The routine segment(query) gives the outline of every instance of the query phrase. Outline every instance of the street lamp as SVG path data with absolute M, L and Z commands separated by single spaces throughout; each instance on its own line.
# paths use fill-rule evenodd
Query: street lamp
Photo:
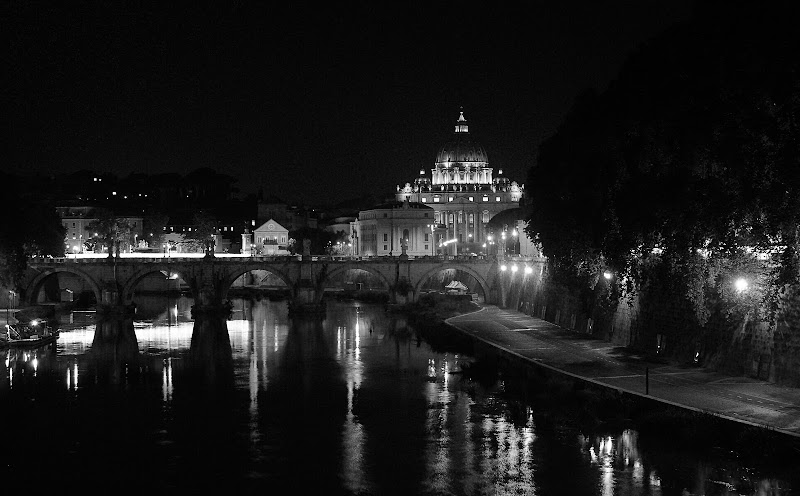
M 734 282 L 734 286 L 737 292 L 741 293 L 747 290 L 749 285 L 748 281 L 744 278 L 740 277 Z
M 518 246 L 517 244 L 519 240 L 518 239 L 518 231 L 515 227 L 512 231 L 513 246 L 512 250 L 514 255 L 518 255 L 519 253 Z
M 10 314 L 12 309 L 15 308 L 15 298 L 16 294 L 13 290 L 9 290 L 8 292 L 7 311 L 7 324 L 9 324 Z

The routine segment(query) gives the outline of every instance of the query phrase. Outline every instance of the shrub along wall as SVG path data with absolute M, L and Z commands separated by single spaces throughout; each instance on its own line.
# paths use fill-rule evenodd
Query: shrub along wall
M 689 364 L 701 365 L 730 374 L 752 377 L 792 386 L 800 386 L 800 291 L 783 291 L 774 324 L 763 320 L 764 312 L 754 308 L 732 306 L 721 299 L 707 301 L 708 314 L 700 317 L 691 301 L 674 289 L 646 288 L 635 295 L 617 299 L 610 307 L 598 304 L 598 298 L 591 298 L 603 292 L 602 279 L 592 295 L 579 294 L 544 278 L 531 277 L 507 282 L 506 306 L 549 321 L 567 329 L 605 339 L 616 345 L 630 347 L 648 355 Z

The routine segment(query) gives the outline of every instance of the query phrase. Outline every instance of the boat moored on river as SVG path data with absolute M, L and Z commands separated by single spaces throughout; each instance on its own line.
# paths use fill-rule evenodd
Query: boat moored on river
M 56 341 L 59 335 L 60 329 L 55 329 L 46 322 L 35 319 L 27 325 L 18 324 L 14 325 L 10 324 L 6 324 L 6 329 L 0 336 L 0 348 L 14 347 L 15 348 L 23 347 L 28 348 L 34 348 L 46 345 Z

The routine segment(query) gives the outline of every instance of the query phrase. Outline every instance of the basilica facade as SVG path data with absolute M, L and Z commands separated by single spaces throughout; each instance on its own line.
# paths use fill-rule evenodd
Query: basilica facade
M 455 125 L 455 130 L 451 140 L 441 147 L 429 175 L 425 169 L 420 170 L 419 177 L 403 186 L 397 186 L 396 201 L 422 204 L 433 209 L 432 233 L 437 253 L 441 254 L 490 253 L 492 240 L 498 238 L 502 233 L 493 233 L 488 227 L 490 220 L 500 212 L 519 207 L 524 193 L 524 186 L 504 176 L 501 168 L 496 171 L 489 165 L 488 156 L 484 148 L 470 136 L 466 119 L 461 111 Z

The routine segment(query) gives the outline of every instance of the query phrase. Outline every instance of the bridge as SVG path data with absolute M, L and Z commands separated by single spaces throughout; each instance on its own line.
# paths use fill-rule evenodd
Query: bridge
M 286 284 L 290 295 L 290 309 L 313 310 L 323 308 L 322 299 L 326 285 L 349 270 L 358 269 L 368 272 L 380 280 L 392 303 L 412 302 L 418 298 L 429 279 L 444 270 L 455 269 L 461 274 L 471 276 L 477 284 L 476 292 L 482 292 L 485 302 L 503 306 L 509 283 L 504 283 L 504 275 L 523 267 L 526 273 L 532 271 L 533 267 L 543 263 L 543 259 L 499 260 L 495 257 L 459 257 L 433 256 L 412 258 L 407 256 L 359 258 L 299 256 L 249 257 L 236 256 L 170 257 L 39 258 L 30 261 L 22 284 L 22 301 L 34 306 L 46 278 L 59 273 L 68 273 L 81 278 L 94 294 L 99 305 L 129 307 L 134 299 L 137 284 L 149 275 L 156 273 L 180 277 L 188 286 L 196 306 L 212 308 L 221 306 L 233 284 L 239 277 L 252 271 L 262 270 L 273 274 Z

